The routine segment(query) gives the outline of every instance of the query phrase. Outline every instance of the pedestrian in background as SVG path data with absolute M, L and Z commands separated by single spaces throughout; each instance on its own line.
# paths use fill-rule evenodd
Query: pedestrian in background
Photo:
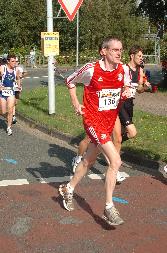
M 29 57 L 31 68 L 37 68 L 35 64 L 36 60 L 36 53 L 34 48 L 31 48 L 30 51 Z

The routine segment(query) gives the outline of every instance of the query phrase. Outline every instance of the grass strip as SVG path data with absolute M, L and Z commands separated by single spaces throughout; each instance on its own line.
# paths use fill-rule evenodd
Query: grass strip
M 84 136 L 84 132 L 82 122 L 82 118 L 75 115 L 70 99 L 69 95 L 68 90 L 65 85 L 57 85 L 55 93 L 56 103 L 56 112 L 53 116 L 48 114 L 48 91 L 47 87 L 34 88 L 34 89 L 28 91 L 26 90 L 23 91 L 19 102 L 17 108 L 18 112 L 27 117 L 42 125 L 47 127 L 52 130 L 57 130 L 63 133 L 68 134 L 75 137 L 80 136 Z M 137 110 L 135 110 L 134 115 L 134 124 L 136 125 L 138 133 L 137 138 L 127 141 L 122 145 L 122 149 L 130 151 L 133 154 L 139 155 L 143 157 L 155 160 L 167 161 L 167 117 L 159 116 Z M 82 100 L 83 86 L 77 86 L 77 94 L 81 102 Z

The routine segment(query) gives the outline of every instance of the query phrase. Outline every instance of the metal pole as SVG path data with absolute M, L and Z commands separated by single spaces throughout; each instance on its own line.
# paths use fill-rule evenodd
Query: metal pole
M 155 56 L 155 63 L 157 63 L 157 56 L 156 45 L 157 41 L 156 43 L 157 39 L 156 37 L 155 39 L 155 54 L 154 52 Z
M 78 67 L 79 63 L 79 9 L 77 12 L 77 30 L 76 45 L 76 67 Z
M 55 91 L 54 74 L 54 67 L 53 63 L 54 61 L 54 57 L 52 56 L 48 56 L 48 90 L 49 108 L 49 114 L 54 114 L 55 112 Z M 47 0 L 47 32 L 53 32 L 53 11 L 52 0 Z
M 158 64 L 160 64 L 161 54 L 160 44 L 160 40 L 159 39 L 158 48 Z

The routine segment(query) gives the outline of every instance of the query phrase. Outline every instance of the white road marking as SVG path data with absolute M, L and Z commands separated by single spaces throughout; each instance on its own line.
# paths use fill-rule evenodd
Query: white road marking
M 73 177 L 71 176 L 66 176 L 62 177 L 56 177 L 42 178 L 38 179 L 40 180 L 40 183 L 57 183 L 67 181 L 71 181 L 69 180 Z
M 15 186 L 29 184 L 29 183 L 27 179 L 18 179 L 14 180 L 4 180 L 0 181 L 0 186 L 8 186 L 12 185 Z
M 105 177 L 105 175 L 103 174 L 88 174 L 88 177 L 91 179 L 97 179 L 95 180 L 100 179 L 104 179 Z
M 46 78 L 48 78 L 48 76 L 39 76 L 33 77 L 27 76 L 29 77 L 25 77 L 22 79 L 31 79 L 29 78 L 33 79 Z
M 59 183 L 67 181 L 70 181 L 71 177 L 72 179 L 72 174 L 71 176 L 57 177 L 53 177 L 43 178 L 39 176 L 37 179 L 38 179 L 40 183 Z M 26 179 L 17 179 L 15 180 L 4 180 L 0 181 L 0 187 L 3 186 L 11 186 L 9 185 L 15 186 L 29 184 L 31 183 Z M 89 174 L 87 175 L 90 179 L 95 180 L 100 180 L 105 178 L 105 174 Z M 120 175 L 127 178 L 130 176 L 125 172 L 120 172 L 122 174 Z

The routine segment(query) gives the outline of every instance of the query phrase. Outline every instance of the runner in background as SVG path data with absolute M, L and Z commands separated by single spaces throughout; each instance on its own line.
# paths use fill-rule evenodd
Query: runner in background
M 112 199 L 116 181 L 116 176 L 121 164 L 121 158 L 112 141 L 111 136 L 118 113 L 118 109 L 121 98 L 128 96 L 130 93 L 127 87 L 131 82 L 129 74 L 129 70 L 127 66 L 120 64 L 122 52 L 122 45 L 121 41 L 115 38 L 109 37 L 102 42 L 101 48 L 103 54 L 103 58 L 95 63 L 89 63 L 77 71 L 67 78 L 67 84 L 76 115 L 83 115 L 83 122 L 85 130 L 91 141 L 88 146 L 86 153 L 82 160 L 77 167 L 73 177 L 69 183 L 60 185 L 59 191 L 63 198 L 63 206 L 69 211 L 74 210 L 73 197 L 73 191 L 76 186 L 87 173 L 90 168 L 94 164 L 98 154 L 102 152 L 108 162 L 108 167 L 106 172 L 105 185 L 106 197 L 105 202 L 106 202 L 103 215 L 103 219 L 110 225 L 119 225 L 124 222 L 114 205 Z M 84 91 L 83 106 L 78 100 L 76 93 L 76 83 L 84 83 Z
M 27 71 L 23 65 L 20 65 L 20 63 L 18 57 L 16 57 L 16 70 L 19 71 L 20 75 L 20 82 L 21 88 L 18 88 L 17 82 L 14 88 L 15 92 L 15 99 L 16 97 L 15 105 L 13 109 L 13 115 L 12 124 L 13 124 L 17 123 L 16 114 L 16 106 L 18 102 L 18 100 L 20 97 L 20 96 L 22 89 L 22 80 L 26 75 L 27 77 Z
M 0 66 L 0 75 L 2 79 L 0 89 L 0 106 L 2 115 L 5 115 L 7 112 L 7 134 L 9 135 L 13 134 L 12 133 L 11 125 L 12 127 L 13 110 L 15 105 L 15 93 L 14 88 L 16 81 L 18 85 L 19 90 L 21 88 L 20 79 L 20 74 L 18 70 L 16 70 L 16 56 L 14 55 L 8 55 L 7 58 L 7 64 L 5 65 Z
M 129 71 L 132 81 L 130 91 L 131 89 L 131 97 L 124 101 L 120 109 L 119 115 L 120 121 L 117 122 L 117 126 L 115 127 L 115 131 L 113 136 L 114 140 L 113 141 L 116 146 L 117 146 L 117 150 L 121 150 L 121 145 L 122 141 L 129 140 L 127 139 L 133 138 L 136 136 L 137 132 L 136 128 L 133 122 L 133 113 L 134 101 L 136 92 L 141 93 L 145 91 L 150 90 L 151 86 L 149 82 L 145 79 L 143 78 L 144 76 L 143 68 L 141 66 L 143 63 L 143 50 L 140 46 L 136 45 L 132 46 L 129 52 L 130 62 L 126 65 L 129 67 Z M 120 122 L 121 124 L 121 130 L 123 131 L 118 130 L 120 129 Z

